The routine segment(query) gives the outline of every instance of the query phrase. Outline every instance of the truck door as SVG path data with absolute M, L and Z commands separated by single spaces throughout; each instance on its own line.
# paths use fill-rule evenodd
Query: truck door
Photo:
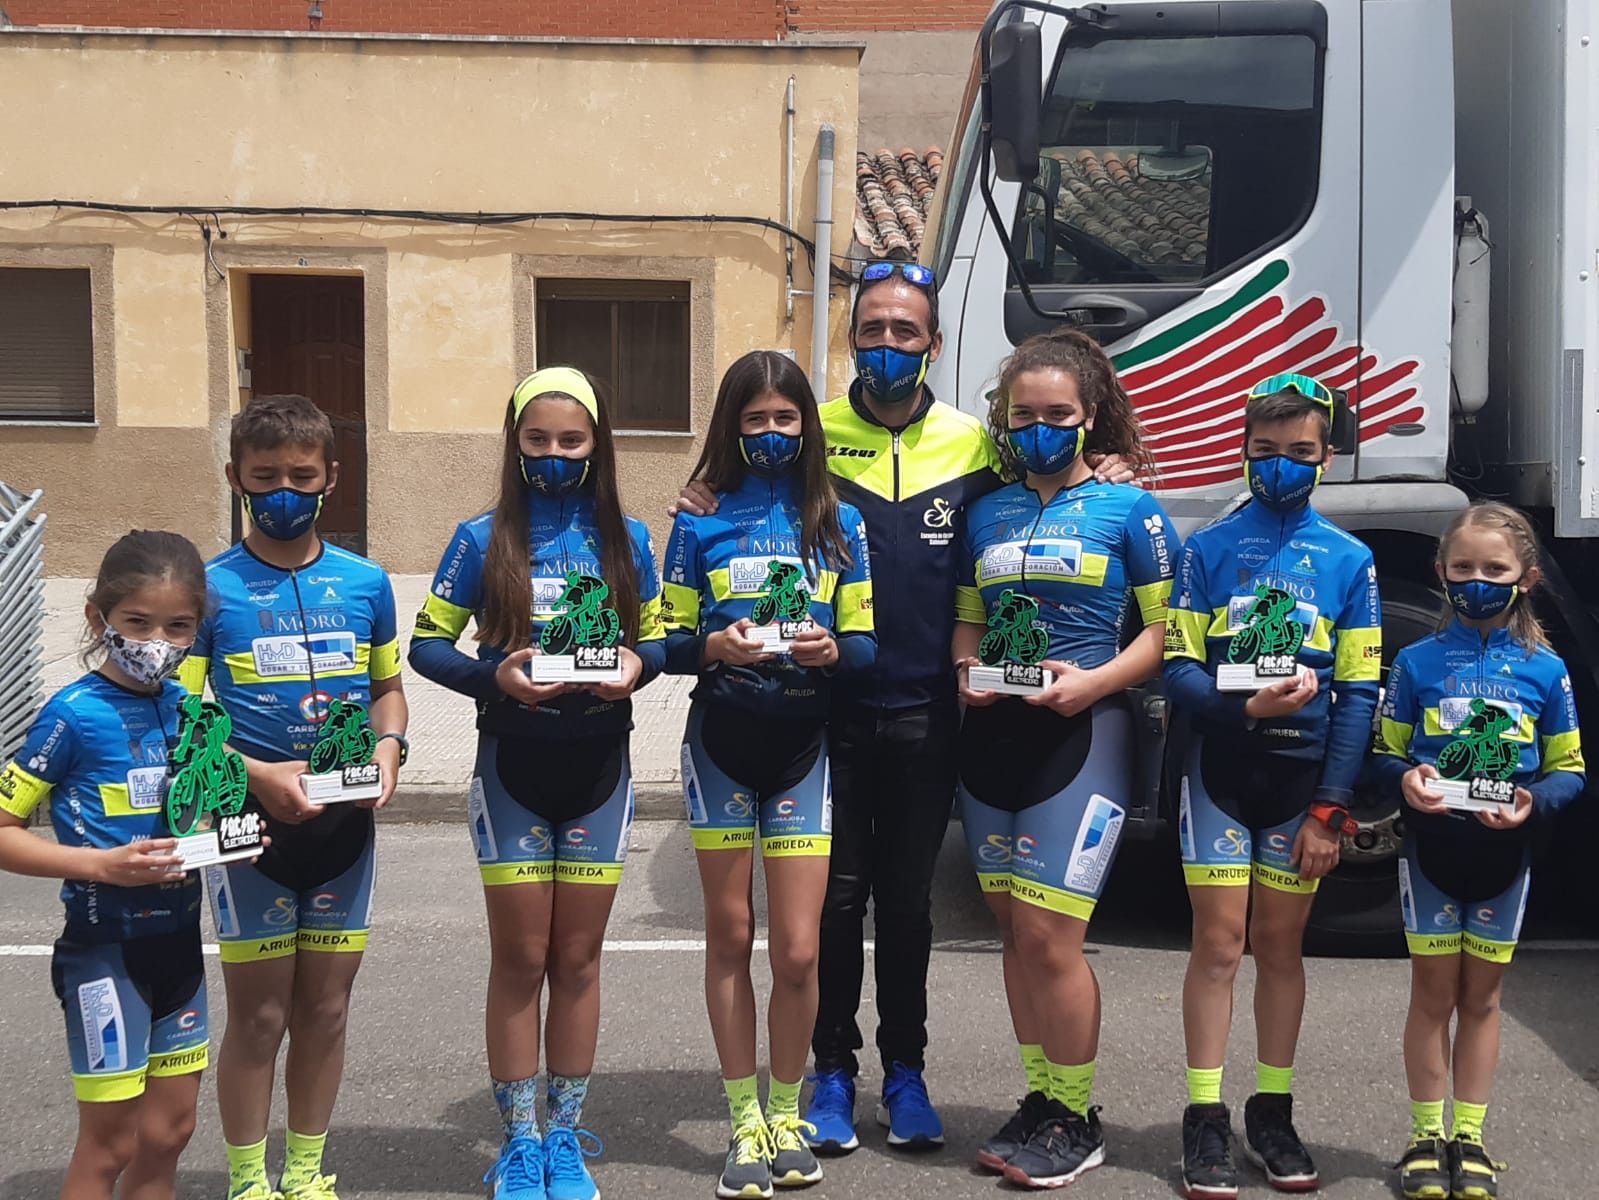
M 1109 4 L 1101 24 L 1046 22 L 1041 171 L 1029 186 L 1001 185 L 997 198 L 1013 212 L 1012 238 L 1035 296 L 1045 312 L 1065 311 L 1109 348 L 1148 434 L 1163 491 L 1228 494 L 1239 490 L 1243 395 L 1251 384 L 1273 373 L 1299 370 L 1347 391 L 1369 367 L 1359 351 L 1360 137 L 1360 6 L 1357 0 L 1284 0 L 1270 5 L 1237 0 L 1221 3 Z M 1035 315 L 1012 277 L 996 231 L 985 224 L 973 255 L 960 332 L 960 395 L 967 404 L 991 387 L 999 359 L 1025 337 L 1061 323 Z M 1336 462 L 1332 478 L 1351 477 L 1353 462 Z M 1065 27 L 1050 58 L 1048 30 Z

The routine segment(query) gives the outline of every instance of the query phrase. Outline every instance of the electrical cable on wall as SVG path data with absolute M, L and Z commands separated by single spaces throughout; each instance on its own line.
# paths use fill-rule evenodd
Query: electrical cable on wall
M 816 245 L 810 238 L 781 222 L 766 217 L 722 214 L 623 214 L 592 212 L 467 212 L 306 206 L 292 207 L 203 205 L 141 205 L 112 202 L 52 199 L 48 200 L 0 201 L 0 210 L 59 208 L 132 215 L 164 215 L 190 218 L 200 227 L 211 265 L 223 274 L 212 256 L 212 226 L 198 219 L 203 216 L 216 223 L 215 235 L 226 239 L 218 215 L 249 217 L 355 217 L 374 220 L 423 221 L 442 224 L 476 226 L 501 226 L 549 220 L 580 221 L 632 224 L 713 224 L 745 225 L 778 232 L 802 245 L 814 275 L 816 267 Z M 829 262 L 832 281 L 846 285 L 853 283 L 852 274 Z M 828 258 L 849 262 L 847 258 L 829 253 Z

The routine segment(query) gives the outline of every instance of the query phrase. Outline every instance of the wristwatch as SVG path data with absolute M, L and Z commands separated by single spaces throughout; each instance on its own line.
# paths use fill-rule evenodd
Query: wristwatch
M 405 734 L 395 731 L 389 731 L 379 735 L 376 741 L 380 742 L 386 739 L 394 739 L 399 745 L 400 751 L 399 766 L 404 767 L 409 759 L 409 741 Z
M 1310 816 L 1324 824 L 1329 831 L 1341 835 L 1353 829 L 1355 822 L 1351 817 L 1347 809 L 1337 804 L 1323 802 L 1312 804 L 1309 809 Z

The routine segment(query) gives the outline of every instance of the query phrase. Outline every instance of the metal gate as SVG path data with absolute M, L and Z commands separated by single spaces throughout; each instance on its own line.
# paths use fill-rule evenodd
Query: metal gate
M 43 576 L 42 543 L 46 517 L 39 510 L 41 490 L 25 496 L 0 481 L 0 763 L 6 762 L 20 747 L 40 701 L 44 580 Z

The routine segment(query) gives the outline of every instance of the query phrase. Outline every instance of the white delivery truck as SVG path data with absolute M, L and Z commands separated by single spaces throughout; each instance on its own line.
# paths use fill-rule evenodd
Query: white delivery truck
M 1385 656 L 1434 627 L 1442 608 L 1431 567 L 1437 533 L 1471 495 L 1505 496 L 1537 517 L 1553 568 L 1544 606 L 1589 700 L 1599 656 L 1592 618 L 1599 594 L 1599 222 L 1599 0 L 1138 0 L 1073 7 L 1030 0 L 1000 0 L 984 27 L 921 257 L 938 272 L 947 348 L 929 376 L 936 393 L 982 412 L 1001 359 L 1027 335 L 1069 321 L 1106 344 L 1145 427 L 1160 471 L 1154 488 L 1186 532 L 1241 501 L 1242 398 L 1251 382 L 1282 371 L 1310 373 L 1340 392 L 1337 458 L 1316 504 L 1374 548 L 1385 608 Z M 1392 928 L 1399 812 L 1368 799 L 1340 870 L 1323 890 L 1315 924 L 1342 937 Z M 1169 767 L 1142 780 L 1139 824 L 1152 833 L 1170 819 Z M 1166 708 L 1154 689 L 1142 698 L 1150 740 L 1162 737 Z M 1599 706 L 1588 703 L 1589 729 L 1599 735 Z

